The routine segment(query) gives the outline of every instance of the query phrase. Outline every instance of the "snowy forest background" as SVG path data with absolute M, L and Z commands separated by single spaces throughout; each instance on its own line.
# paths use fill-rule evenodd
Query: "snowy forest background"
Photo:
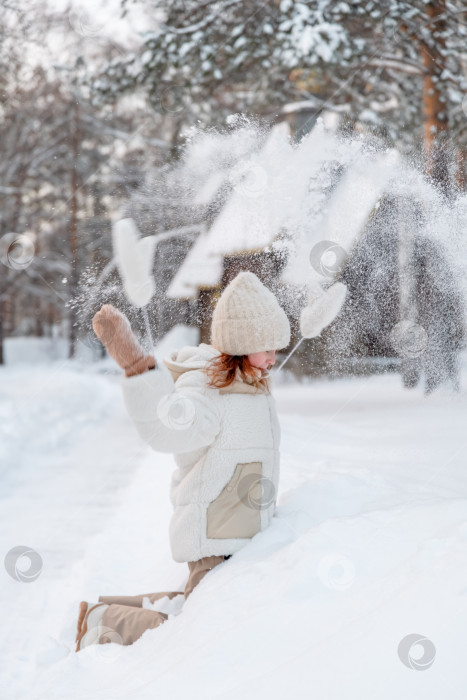
M 109 272 L 103 285 L 97 281 L 112 257 L 111 222 L 119 212 L 134 218 L 144 236 L 171 233 L 158 248 L 153 267 L 157 291 L 149 310 L 156 342 L 178 322 L 196 326 L 201 319 L 196 301 L 170 298 L 164 293 L 201 231 L 214 223 L 232 192 L 232 177 L 218 189 L 211 184 L 217 171 L 234 172 L 263 144 L 272 126 L 287 120 L 295 145 L 301 142 L 324 114 L 335 116 L 334 132 L 339 140 L 364 136 L 367 149 L 396 150 L 432 185 L 430 193 L 419 190 L 419 199 L 432 202 L 424 217 L 445 227 L 436 231 L 446 252 L 429 241 L 418 242 L 411 275 L 418 280 L 416 294 L 427 301 L 417 317 L 423 332 L 447 339 L 441 355 L 431 353 L 431 365 L 444 366 L 441 379 L 425 367 L 428 390 L 448 376 L 456 384 L 453 357 L 464 344 L 463 270 L 454 269 L 465 262 L 467 110 L 467 15 L 463 2 L 352 1 L 194 2 L 187 0 L 88 4 L 31 3 L 2 1 L 0 35 L 1 100 L 0 109 L 0 235 L 2 243 L 0 286 L 0 363 L 8 362 L 8 338 L 13 359 L 16 337 L 50 338 L 42 350 L 50 356 L 99 357 L 105 352 L 91 332 L 91 317 L 103 302 L 113 303 L 127 313 L 137 331 L 143 331 L 140 318 L 124 298 L 116 270 Z M 344 277 L 361 309 L 366 321 L 359 329 L 350 313 L 347 329 L 304 344 L 290 368 L 298 371 L 357 371 L 342 356 L 397 356 L 388 334 L 401 317 L 394 297 L 399 271 L 387 264 L 390 246 L 394 262 L 399 254 L 394 234 L 400 227 L 400 194 L 391 192 L 373 218 L 370 245 L 363 244 L 348 265 Z M 351 150 L 344 157 L 332 153 L 321 170 L 303 174 L 325 202 L 351 157 Z M 322 216 L 322 202 L 305 213 L 310 226 Z M 380 322 L 388 306 L 394 309 L 387 329 Z M 414 384 L 413 368 L 405 368 L 405 385 Z M 334 367 L 318 359 L 329 356 L 342 358 Z M 436 306 L 436 315 L 449 319 L 442 328 L 431 317 Z M 380 270 L 386 266 L 390 271 L 382 283 Z

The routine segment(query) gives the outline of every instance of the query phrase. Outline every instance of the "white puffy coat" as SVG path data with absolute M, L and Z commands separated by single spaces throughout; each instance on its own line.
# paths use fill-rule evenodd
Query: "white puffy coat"
M 240 379 L 224 389 L 211 388 L 203 368 L 208 360 L 219 353 L 213 346 L 203 343 L 198 346 L 187 346 L 170 354 L 153 370 L 131 377 L 122 377 L 121 382 L 126 408 L 141 437 L 157 452 L 173 452 L 177 468 L 172 477 L 170 497 L 174 508 L 169 530 L 172 555 L 176 562 L 196 561 L 206 556 L 231 554 L 239 550 L 258 532 L 268 526 L 274 513 L 279 479 L 279 454 L 280 431 L 274 400 L 269 389 L 258 389 Z

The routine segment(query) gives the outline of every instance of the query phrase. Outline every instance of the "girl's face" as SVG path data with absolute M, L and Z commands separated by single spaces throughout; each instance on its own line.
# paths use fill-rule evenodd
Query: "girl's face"
M 267 351 L 251 354 L 248 355 L 248 359 L 253 366 L 260 369 L 267 370 L 275 364 L 275 360 L 276 350 Z

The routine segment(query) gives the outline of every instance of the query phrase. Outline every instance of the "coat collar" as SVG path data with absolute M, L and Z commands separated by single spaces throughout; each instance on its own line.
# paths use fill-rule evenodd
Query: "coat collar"
M 188 346 L 180 351 L 174 351 L 162 359 L 164 364 L 168 369 L 175 383 L 181 375 L 188 371 L 202 370 L 209 359 L 220 353 L 213 346 L 202 343 L 198 346 Z M 267 381 L 267 387 L 257 387 L 239 378 L 235 379 L 228 387 L 218 389 L 220 394 L 234 393 L 251 394 L 270 394 L 270 380 L 268 376 Z
M 256 387 L 253 385 L 239 379 L 237 379 L 228 386 L 223 388 L 218 389 L 220 394 L 233 393 L 258 394 L 270 394 L 270 383 L 268 378 L 267 384 L 267 388 L 262 386 Z

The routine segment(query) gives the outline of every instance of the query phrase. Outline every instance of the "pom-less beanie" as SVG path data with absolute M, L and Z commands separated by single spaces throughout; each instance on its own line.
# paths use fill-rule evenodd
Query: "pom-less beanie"
M 285 348 L 290 343 L 290 325 L 286 314 L 271 291 L 263 285 L 257 276 L 249 271 L 242 271 L 228 284 L 219 298 L 213 313 L 211 328 L 211 345 L 221 352 L 232 355 L 244 355 Z

